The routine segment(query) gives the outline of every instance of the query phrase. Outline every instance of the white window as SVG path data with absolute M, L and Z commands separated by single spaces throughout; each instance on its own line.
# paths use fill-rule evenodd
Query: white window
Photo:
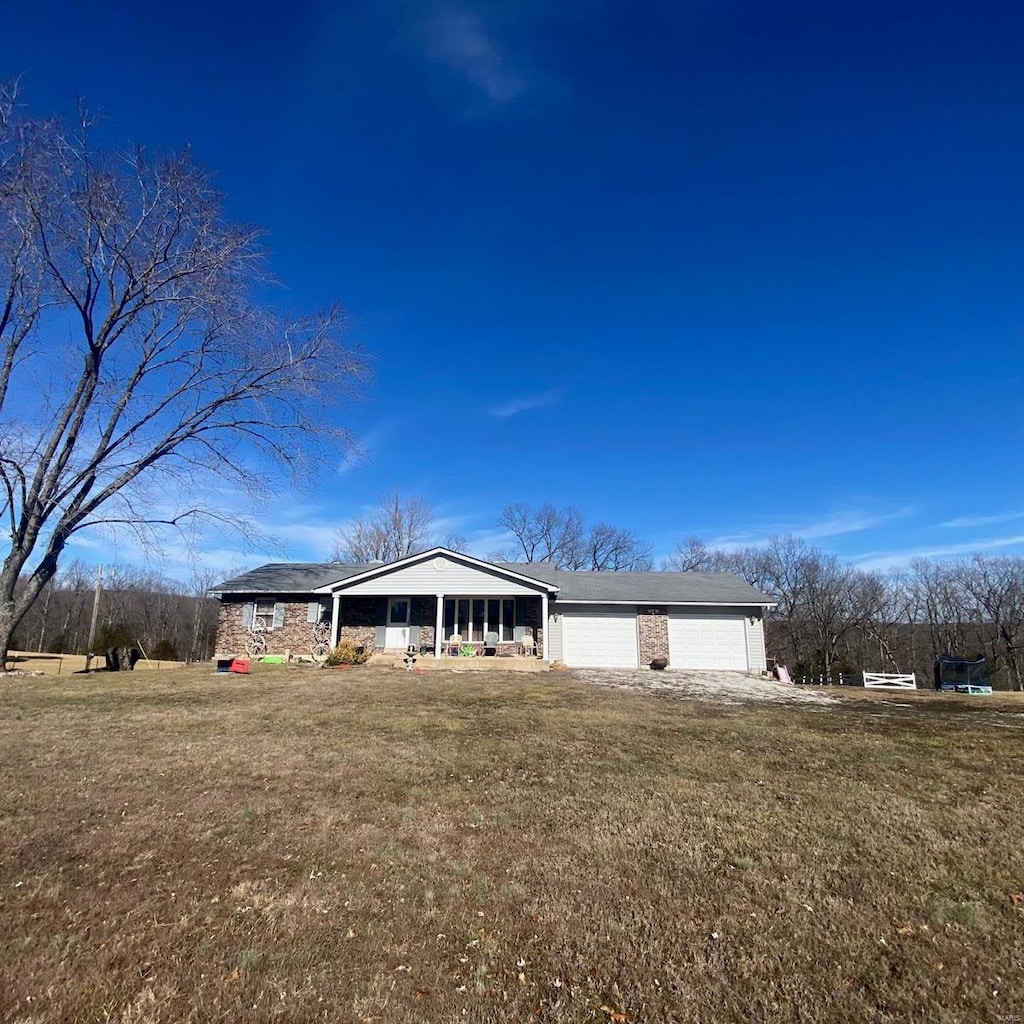
M 500 641 L 512 641 L 515 635 L 515 598 L 452 598 L 445 600 L 444 613 L 444 634 L 446 638 L 456 633 L 466 640 L 481 642 L 486 639 L 486 633 L 496 632 Z
M 284 605 L 272 599 L 258 599 L 253 606 L 253 628 L 268 631 L 282 626 L 284 617 Z

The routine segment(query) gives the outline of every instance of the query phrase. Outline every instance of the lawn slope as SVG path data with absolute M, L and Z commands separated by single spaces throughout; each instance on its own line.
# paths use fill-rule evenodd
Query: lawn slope
M 335 1021 L 962 1021 L 1023 1012 L 1024 842 L 1021 705 L 846 700 L 835 707 L 726 706 L 590 687 L 561 672 L 540 676 L 361 669 L 339 672 L 261 666 L 251 677 L 218 677 L 203 669 L 67 678 L 5 679 L 0 687 L 0 1020 L 24 1022 Z

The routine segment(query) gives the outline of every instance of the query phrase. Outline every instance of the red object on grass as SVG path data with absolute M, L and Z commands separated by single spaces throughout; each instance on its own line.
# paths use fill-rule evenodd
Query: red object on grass
M 232 660 L 229 671 L 233 673 L 244 674 L 250 674 L 250 662 L 248 658 L 236 658 Z

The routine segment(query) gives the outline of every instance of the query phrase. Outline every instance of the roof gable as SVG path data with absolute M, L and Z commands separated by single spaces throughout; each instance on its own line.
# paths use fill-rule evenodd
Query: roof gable
M 497 580 L 501 585 L 494 593 L 536 593 L 542 591 L 554 593 L 559 589 L 556 584 L 524 574 L 509 566 L 492 563 L 441 547 L 436 548 L 389 563 L 375 565 L 317 588 L 316 593 L 383 593 L 376 581 L 399 585 L 411 593 L 465 593 L 469 580 L 480 579 Z M 469 569 L 471 574 L 467 576 L 466 572 L 450 572 L 454 568 Z

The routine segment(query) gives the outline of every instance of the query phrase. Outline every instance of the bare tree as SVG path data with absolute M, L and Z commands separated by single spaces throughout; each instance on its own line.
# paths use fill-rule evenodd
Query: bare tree
M 677 543 L 674 551 L 662 563 L 662 570 L 706 572 L 734 571 L 735 559 L 727 552 L 719 549 L 709 548 L 699 538 L 691 536 Z
M 873 618 L 877 618 L 882 592 L 864 573 L 792 536 L 773 537 L 765 546 L 751 546 L 729 553 L 716 563 L 719 571 L 727 570 L 735 572 L 776 601 L 778 605 L 767 621 L 769 641 L 775 653 L 797 671 L 831 674 L 840 660 L 841 652 L 850 646 Z
M 329 409 L 365 375 L 363 359 L 338 345 L 339 312 L 286 320 L 253 303 L 254 286 L 267 281 L 258 231 L 225 221 L 221 198 L 188 153 L 154 156 L 139 148 L 118 156 L 93 147 L 86 117 L 69 129 L 61 121 L 28 119 L 10 89 L 0 94 L 0 513 L 11 542 L 0 566 L 0 655 L 6 653 L 14 629 L 56 571 L 68 541 L 78 530 L 113 523 L 152 536 L 153 529 L 221 513 L 206 498 L 176 498 L 224 476 L 257 496 L 272 470 L 297 470 L 313 445 L 328 438 Z
M 191 607 L 191 625 L 188 648 L 185 661 L 200 661 L 212 655 L 212 649 L 215 643 L 219 603 L 207 596 L 217 581 L 217 575 L 214 571 L 196 568 L 192 574 L 190 599 Z
M 564 560 L 565 568 L 593 571 L 646 571 L 652 567 L 651 545 L 637 539 L 633 533 L 625 529 L 598 522 L 590 527 L 574 546 L 569 548 Z
M 991 625 L 996 655 L 1006 665 L 1009 687 L 1013 690 L 1024 689 L 1022 670 L 1024 666 L 1024 557 L 990 557 L 975 555 L 969 563 L 959 566 L 958 577 L 965 591 L 979 605 L 985 620 Z
M 584 530 L 583 517 L 577 509 L 570 507 L 559 510 L 549 503 L 534 509 L 524 503 L 519 502 L 504 506 L 500 518 L 500 525 L 514 536 L 515 542 L 513 547 L 493 553 L 498 560 L 554 564 L 563 568 L 573 559 L 580 546 Z
M 444 547 L 453 552 L 465 552 L 469 543 L 467 538 L 456 531 L 452 530 L 443 535 L 438 542 L 440 546 Z
M 814 654 L 826 677 L 830 677 L 839 657 L 840 649 L 847 645 L 854 635 L 865 630 L 870 622 L 877 618 L 882 600 L 882 591 L 867 574 L 817 549 L 812 548 L 807 550 L 800 566 L 800 603 L 813 647 Z
M 524 503 L 512 503 L 502 510 L 499 524 L 515 538 L 513 546 L 490 553 L 492 560 L 533 563 L 549 563 L 563 569 L 597 571 L 609 570 L 636 571 L 651 569 L 651 547 L 628 530 L 603 523 L 597 523 L 587 528 L 582 512 L 571 506 L 559 509 L 549 503 L 533 508 Z
M 965 655 L 983 650 L 983 639 L 977 614 L 966 597 L 955 563 L 939 562 L 916 558 L 909 565 L 909 585 L 913 588 L 918 614 L 926 625 L 933 655 L 945 653 Z
M 392 561 L 426 550 L 430 547 L 434 526 L 433 508 L 421 498 L 403 499 L 398 488 L 381 498 L 377 507 L 340 530 L 331 553 L 332 560 L 345 562 Z
M 862 649 L 857 663 L 865 667 L 898 672 L 915 670 L 914 637 L 916 610 L 913 591 L 907 584 L 906 573 L 896 570 L 885 576 L 874 573 L 862 573 L 860 585 L 862 592 L 860 602 L 865 611 L 862 624 Z

